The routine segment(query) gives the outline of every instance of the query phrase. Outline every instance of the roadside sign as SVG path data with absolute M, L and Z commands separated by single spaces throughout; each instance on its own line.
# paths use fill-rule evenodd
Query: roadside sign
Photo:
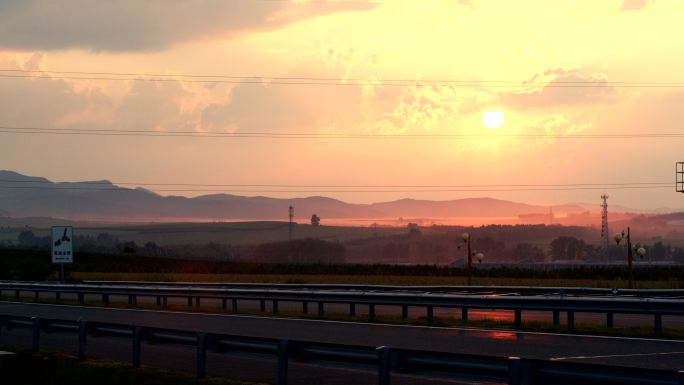
M 57 226 L 52 228 L 52 263 L 58 263 L 62 264 L 67 263 L 73 263 L 73 227 L 69 226 Z

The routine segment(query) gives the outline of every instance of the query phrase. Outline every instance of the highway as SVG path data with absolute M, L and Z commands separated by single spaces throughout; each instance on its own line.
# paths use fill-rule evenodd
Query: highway
M 453 353 L 560 360 L 668 370 L 684 369 L 684 341 L 651 339 L 640 339 L 476 329 L 407 326 L 269 317 L 261 317 L 219 314 L 208 314 L 130 309 L 111 309 L 90 307 L 0 302 L 0 315 L 30 316 L 76 320 L 80 318 L 95 322 L 106 322 L 181 329 L 188 331 L 277 339 L 302 340 L 324 343 L 355 345 L 372 347 L 385 346 L 396 348 Z M 0 342 L 4 343 L 14 332 L 3 331 Z
M 510 310 L 486 309 L 470 309 L 468 315 L 469 320 L 485 320 L 514 322 L 514 312 Z M 641 314 L 614 314 L 614 323 L 616 328 L 633 327 L 640 326 L 650 328 L 653 324 L 653 316 Z M 575 316 L 575 323 L 582 324 L 606 325 L 606 314 L 600 313 L 577 312 Z M 553 319 L 551 313 L 547 311 L 531 311 L 522 312 L 522 320 L 551 323 Z M 374 308 L 377 316 L 401 317 L 401 306 L 379 305 Z M 436 308 L 433 315 L 438 318 L 460 320 L 462 315 L 460 309 Z M 663 316 L 663 327 L 668 328 L 684 328 L 684 316 Z M 241 300 L 239 304 L 239 312 L 256 312 L 260 310 L 260 300 Z M 347 304 L 325 304 L 325 313 L 346 314 L 350 311 Z M 295 313 L 303 311 L 301 304 L 293 302 L 280 302 L 278 311 Z M 219 311 L 221 307 L 221 300 L 208 298 L 202 300 L 202 307 Z M 408 316 L 412 318 L 426 317 L 426 310 L 421 307 L 408 307 Z M 187 299 L 181 298 L 169 298 L 168 304 L 179 306 L 187 306 Z M 358 305 L 355 313 L 362 318 L 368 316 L 368 306 Z M 155 306 L 155 299 L 142 297 L 138 301 L 139 305 Z M 127 302 L 126 296 L 111 296 L 110 300 L 124 306 Z M 266 301 L 264 311 L 265 316 L 271 315 L 273 311 L 272 302 Z M 66 300 L 76 301 L 78 297 L 74 294 L 66 294 L 61 297 Z M 53 296 L 42 294 L 39 298 L 49 301 L 54 300 Z M 99 296 L 86 296 L 86 300 L 99 301 Z M 309 313 L 317 312 L 314 302 L 309 307 Z M 566 318 L 562 315 L 560 325 L 566 325 Z M 26 292 L 25 298 L 33 298 L 32 294 Z

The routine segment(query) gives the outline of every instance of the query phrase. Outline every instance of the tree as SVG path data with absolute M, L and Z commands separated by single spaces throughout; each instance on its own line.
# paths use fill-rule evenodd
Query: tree
M 18 236 L 18 241 L 19 245 L 24 246 L 33 246 L 36 240 L 36 238 L 33 232 L 29 230 L 26 230 L 21 232 Z
M 408 230 L 410 235 L 421 235 L 421 231 L 417 223 L 409 223 L 407 226 Z
M 544 252 L 538 247 L 534 245 L 527 243 L 520 243 L 516 245 L 513 251 L 513 256 L 517 262 L 539 262 L 544 261 L 545 257 Z
M 574 237 L 560 236 L 552 241 L 550 245 L 551 247 L 551 254 L 554 260 L 577 260 L 582 258 L 582 255 L 585 250 L 585 245 L 584 241 Z
M 122 253 L 127 254 L 135 254 L 137 251 L 137 246 L 135 242 L 133 241 L 128 241 L 130 242 L 125 242 L 118 245 Z
M 315 214 L 314 213 L 311 217 L 311 225 L 314 226 L 319 226 L 320 224 L 320 217 Z

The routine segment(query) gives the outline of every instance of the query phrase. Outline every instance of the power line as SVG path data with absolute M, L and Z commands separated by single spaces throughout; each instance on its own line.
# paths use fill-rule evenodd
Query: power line
M 571 135 L 541 133 L 537 134 L 508 134 L 502 133 L 490 134 L 356 134 L 301 132 L 281 132 L 273 131 L 257 132 L 251 131 L 228 133 L 188 131 L 160 131 L 138 130 L 92 129 L 63 128 L 24 127 L 0 126 L 0 133 L 17 134 L 50 135 L 76 135 L 109 136 L 156 137 L 182 137 L 238 139 L 244 138 L 281 139 L 415 139 L 459 139 L 464 140 L 485 138 L 526 139 L 635 139 L 679 139 L 684 138 L 684 133 L 660 133 L 656 132 L 648 133 L 614 134 L 569 134 Z
M 211 184 L 189 183 L 164 183 L 142 182 L 100 181 L 66 182 L 54 182 L 47 180 L 24 180 L 0 179 L 0 183 L 52 184 L 75 184 L 98 185 L 155 186 L 179 186 L 202 187 L 259 187 L 282 188 L 497 188 L 532 187 L 536 188 L 541 187 L 606 187 L 610 186 L 614 187 L 629 186 L 672 186 L 672 182 L 634 182 L 612 183 L 574 183 L 552 184 L 491 184 L 447 185 L 443 184 L 439 185 L 373 185 L 365 184 L 339 185 L 335 184 L 331 185 L 291 184 Z
M 288 85 L 337 86 L 392 86 L 409 87 L 414 86 L 421 87 L 426 86 L 453 87 L 514 88 L 548 87 L 553 88 L 610 88 L 617 87 L 640 88 L 677 88 L 684 87 L 684 82 L 647 82 L 625 81 L 609 81 L 602 79 L 575 81 L 561 80 L 556 79 L 548 82 L 534 81 L 478 80 L 416 79 L 331 78 L 321 77 L 284 77 L 262 76 L 208 75 L 153 74 L 149 73 L 140 74 L 117 72 L 52 71 L 25 70 L 13 69 L 0 69 L 0 78 L 40 79 L 55 80 L 91 80 L 116 81 L 179 82 L 218 84 Z M 12 75 L 5 72 L 24 73 L 23 75 Z M 60 74 L 60 76 L 53 76 L 48 73 Z
M 603 187 L 581 187 L 547 188 L 504 188 L 482 189 L 435 189 L 377 190 L 372 189 L 336 190 L 329 189 L 327 190 L 292 190 L 256 189 L 155 189 L 154 192 L 188 192 L 241 193 L 427 193 L 450 192 L 511 192 L 542 191 L 569 191 L 592 190 L 615 190 L 656 189 L 673 188 L 675 184 L 671 183 L 666 186 L 625 186 Z M 31 186 L 0 186 L 1 189 L 38 190 L 61 190 L 94 191 L 135 192 L 137 189 L 121 188 L 100 188 L 78 187 L 53 187 Z
M 392 79 L 354 78 L 308 77 L 289 77 L 258 75 L 235 75 L 213 74 L 174 74 L 122 72 L 105 72 L 71 71 L 37 70 L 15 69 L 0 69 L 0 72 L 8 72 L 38 74 L 90 75 L 127 76 L 173 78 L 209 78 L 239 80 L 249 79 L 280 80 L 299 80 L 322 81 L 365 81 L 410 82 L 445 83 L 466 83 L 468 84 L 480 82 L 488 83 L 521 84 L 542 85 L 547 82 L 535 81 L 489 80 L 437 79 L 428 79 L 406 78 Z M 639 85 L 658 84 L 664 85 L 675 84 L 679 84 L 684 85 L 684 82 L 676 82 L 670 81 L 664 82 L 650 81 L 646 82 L 626 81 L 611 81 L 610 84 L 635 84 Z M 578 81 L 572 81 L 562 80 L 557 82 L 564 84 L 576 84 L 595 83 L 596 80 L 600 81 L 605 79 L 596 79 L 593 81 L 586 80 Z

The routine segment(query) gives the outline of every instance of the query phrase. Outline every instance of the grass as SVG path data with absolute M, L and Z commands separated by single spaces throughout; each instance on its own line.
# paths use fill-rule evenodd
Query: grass
M 173 273 L 125 273 L 103 272 L 74 272 L 70 274 L 71 279 L 78 281 L 89 280 L 130 281 L 177 282 L 219 282 L 242 283 L 279 283 L 302 284 L 365 284 L 388 285 L 467 285 L 467 278 L 459 276 L 366 275 L 302 274 L 195 274 Z M 475 277 L 473 281 L 474 285 L 499 286 L 543 286 L 570 287 L 627 288 L 629 283 L 625 280 L 593 279 L 551 279 L 529 278 L 493 277 Z M 669 289 L 682 289 L 682 280 L 667 280 L 635 281 L 636 288 Z
M 34 353 L 16 348 L 0 347 L 0 350 L 9 350 L 17 353 L 13 363 L 2 368 L 2 383 L 16 385 L 118 385 L 122 384 L 135 385 L 250 385 L 251 383 L 215 377 L 210 377 L 199 379 L 190 374 L 147 367 L 135 369 L 128 363 L 109 360 L 90 360 L 80 361 L 75 357 L 58 353 Z
M 618 337 L 684 339 L 684 329 L 663 327 L 662 333 L 657 336 L 651 326 L 637 326 L 609 328 L 599 324 L 575 323 L 573 330 L 568 330 L 566 325 L 555 325 L 551 322 L 535 321 L 523 321 L 521 327 L 517 330 L 511 315 L 511 320 L 487 319 L 476 319 L 464 320 L 454 317 L 434 316 L 432 326 L 500 329 L 504 332 L 525 331 L 571 334 L 583 334 L 613 336 Z M 375 319 L 369 320 L 368 315 L 360 314 L 352 316 L 347 313 L 331 312 L 327 311 L 322 315 L 318 315 L 315 307 L 309 306 L 309 313 L 293 311 L 278 311 L 277 317 L 356 322 L 369 322 L 387 324 L 425 326 L 429 325 L 427 317 L 411 317 L 404 319 L 400 316 L 390 315 L 376 315 Z M 238 313 L 233 313 L 222 308 L 203 305 L 199 308 L 175 304 L 168 304 L 165 310 L 217 314 L 236 314 L 269 317 L 274 315 L 268 311 L 264 312 L 254 309 L 238 309 Z M 108 304 L 97 301 L 86 301 L 85 305 L 89 306 L 159 310 L 160 308 L 152 304 L 139 303 L 136 307 L 124 302 L 116 302 L 112 301 Z M 54 303 L 53 301 L 42 299 L 37 300 L 27 297 L 21 299 L 22 302 L 39 303 Z M 72 305 L 81 305 L 75 300 L 63 300 L 59 304 Z M 15 301 L 14 297 L 0 297 L 0 300 Z

